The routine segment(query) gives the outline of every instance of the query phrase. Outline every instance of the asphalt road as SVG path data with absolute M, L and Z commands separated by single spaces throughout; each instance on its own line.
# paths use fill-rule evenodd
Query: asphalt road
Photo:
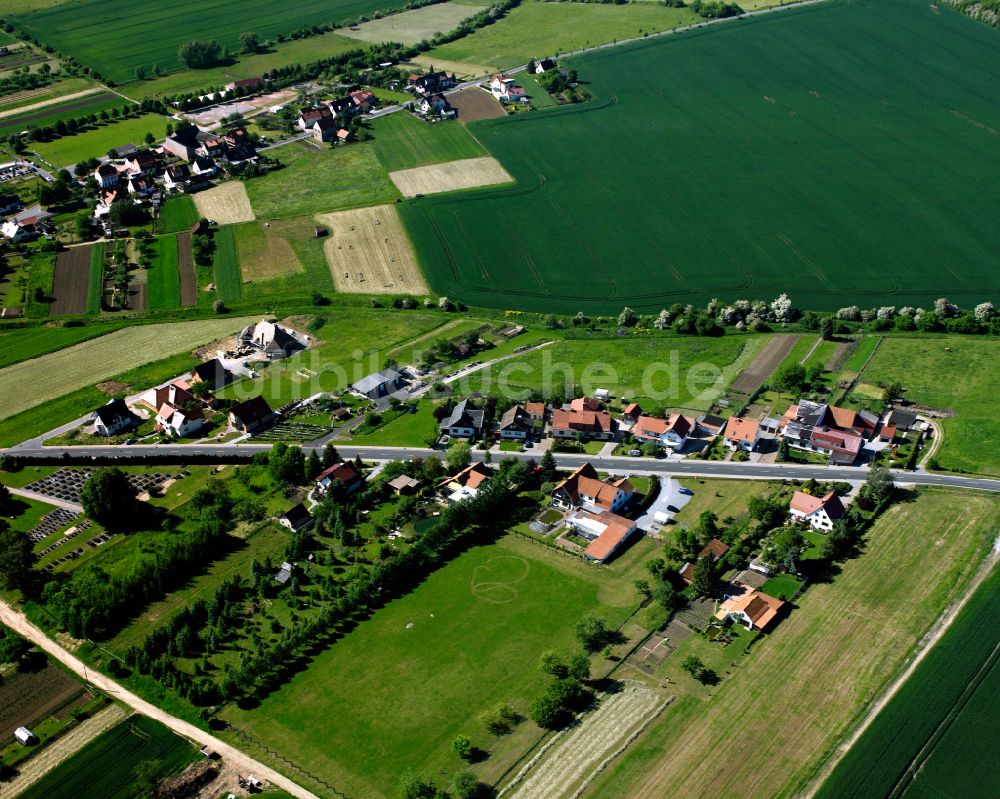
M 588 461 L 602 472 L 744 479 L 805 479 L 857 481 L 866 479 L 867 467 L 857 467 L 684 460 L 659 461 L 654 459 L 617 456 L 591 456 L 554 453 L 557 463 L 564 468 L 574 468 Z M 34 460 L 74 463 L 84 460 L 109 465 L 126 463 L 130 460 L 156 460 L 163 463 L 187 464 L 194 463 L 225 463 L 248 461 L 255 453 L 271 450 L 269 444 L 212 445 L 208 444 L 168 445 L 28 447 L 8 451 L 13 455 Z M 893 470 L 892 475 L 897 482 L 918 485 L 941 486 L 1000 492 L 1000 480 L 974 477 Z M 444 455 L 442 451 L 425 448 L 407 448 L 337 445 L 338 450 L 345 458 L 359 455 L 368 462 Z M 529 451 L 522 453 L 504 453 L 522 460 L 540 459 L 542 453 Z M 479 461 L 484 453 L 473 449 L 473 458 Z

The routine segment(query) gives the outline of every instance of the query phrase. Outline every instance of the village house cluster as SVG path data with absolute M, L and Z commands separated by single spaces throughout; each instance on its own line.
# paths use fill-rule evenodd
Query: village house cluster
M 372 91 L 359 89 L 345 96 L 325 101 L 318 101 L 314 104 L 301 109 L 296 124 L 299 130 L 310 133 L 316 141 L 344 143 L 349 142 L 351 135 L 349 128 L 351 120 L 355 117 L 370 112 L 378 106 L 378 99 Z

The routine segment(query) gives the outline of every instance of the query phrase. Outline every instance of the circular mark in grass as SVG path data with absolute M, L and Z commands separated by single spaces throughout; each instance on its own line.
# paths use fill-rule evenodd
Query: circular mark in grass
M 522 558 L 514 556 L 497 556 L 475 568 L 470 586 L 471 593 L 477 598 L 496 604 L 506 604 L 518 599 L 518 592 L 515 586 L 526 578 L 530 569 L 528 562 Z

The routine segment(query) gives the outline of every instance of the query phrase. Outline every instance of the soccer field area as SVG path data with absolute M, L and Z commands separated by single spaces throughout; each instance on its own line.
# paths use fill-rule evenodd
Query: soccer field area
M 650 312 L 673 302 L 769 298 L 786 291 L 798 307 L 819 309 L 891 303 L 927 306 L 944 293 L 965 306 L 1000 294 L 993 254 L 1000 245 L 1000 195 L 995 190 L 1000 173 L 1000 33 L 950 10 L 913 0 L 834 2 L 789 10 L 568 60 L 596 97 L 590 104 L 474 123 L 470 130 L 517 180 L 517 186 L 405 201 L 400 210 L 432 288 L 465 302 L 495 307 L 612 313 L 627 305 Z

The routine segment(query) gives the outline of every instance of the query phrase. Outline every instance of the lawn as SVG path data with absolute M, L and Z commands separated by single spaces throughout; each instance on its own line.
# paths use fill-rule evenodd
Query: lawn
M 233 333 L 253 320 L 248 318 L 228 318 L 139 326 L 121 330 L 37 358 L 0 369 L 0 418 L 5 418 L 89 386 L 125 371 L 149 364 L 167 356 L 192 350 L 217 338 Z M 27 385 L 31 386 L 30 393 L 22 389 Z
M 786 291 L 798 308 L 833 309 L 850 304 L 924 304 L 944 294 L 968 307 L 1000 292 L 993 256 L 1000 247 L 1000 196 L 993 189 L 1000 177 L 1000 154 L 988 129 L 1000 130 L 1000 39 L 989 26 L 917 0 L 838 0 L 568 59 L 596 98 L 585 105 L 472 123 L 471 131 L 516 179 L 517 185 L 404 201 L 399 210 L 432 288 L 466 303 L 501 308 L 615 314 L 625 305 L 651 312 L 675 302 L 703 304 L 711 299 L 770 298 Z M 511 64 L 545 52 L 510 25 L 521 13 L 569 14 L 571 3 L 524 4 L 507 19 L 436 52 L 451 58 L 488 58 L 493 49 L 473 47 L 478 36 L 506 36 L 514 42 Z M 583 5 L 583 13 L 670 13 L 658 6 Z M 607 165 L 598 172 L 581 164 Z M 535 23 L 540 37 L 549 29 Z
M 28 278 L 28 302 L 25 308 L 25 315 L 32 318 L 47 317 L 50 313 L 50 306 L 53 287 L 55 263 L 56 259 L 55 254 L 37 252 L 30 257 L 30 264 Z M 40 301 L 35 297 L 39 289 L 45 298 Z
M 867 336 L 858 342 L 851 355 L 845 362 L 843 367 L 844 371 L 859 372 L 879 345 L 880 336 Z
M 90 158 L 106 156 L 109 150 L 129 143 L 141 146 L 146 133 L 150 132 L 160 140 L 165 134 L 166 118 L 157 114 L 149 113 L 99 126 L 95 129 L 47 142 L 33 143 L 30 148 L 39 154 L 48 163 L 55 166 L 69 166 Z
M 91 249 L 91 257 L 88 284 L 87 313 L 92 314 L 100 312 L 102 305 L 104 286 L 104 271 L 105 249 L 103 243 L 99 242 L 93 245 Z
M 214 279 L 216 286 L 216 296 L 226 302 L 234 302 L 240 300 L 242 296 L 241 275 L 234 236 L 231 227 L 223 226 L 217 230 L 214 237 L 215 247 L 213 258 Z
M 178 46 L 184 42 L 200 39 L 214 39 L 236 52 L 239 48 L 239 35 L 246 31 L 256 31 L 262 41 L 309 26 L 337 21 L 345 23 L 377 10 L 402 6 L 389 0 L 304 0 L 292 7 L 285 7 L 263 0 L 249 0 L 241 5 L 239 14 L 230 14 L 226 0 L 179 0 L 167 9 L 157 0 L 135 0 L 128 15 L 121 15 L 119 0 L 83 0 L 12 18 L 14 24 L 44 43 L 71 55 L 100 73 L 104 79 L 121 83 L 133 80 L 136 67 L 144 67 L 149 74 L 155 64 L 165 71 L 179 69 Z
M 959 795 L 967 799 L 986 799 L 995 795 L 1000 776 L 1000 760 L 995 733 L 995 712 L 1000 703 L 1000 671 L 996 664 L 996 621 L 1000 606 L 1000 572 L 994 571 L 970 600 L 954 624 L 841 761 L 816 795 L 820 799 L 853 799 L 872 795 L 898 796 L 916 799 Z
M 464 125 L 454 121 L 444 121 L 431 124 L 418 119 L 408 113 L 396 113 L 373 121 L 371 127 L 375 145 L 375 152 L 383 167 L 389 172 L 419 166 L 487 155 L 486 151 L 472 136 Z
M 587 394 L 598 388 L 607 388 L 613 396 L 625 396 L 642 404 L 703 410 L 727 387 L 733 378 L 761 347 L 766 337 L 733 337 L 717 338 L 658 338 L 571 340 L 561 341 L 461 379 L 456 382 L 458 391 L 502 392 L 520 398 L 531 392 L 539 392 L 546 396 L 579 396 L 579 392 Z
M 315 214 L 355 207 L 388 203 L 400 196 L 376 157 L 372 143 L 356 143 L 345 147 L 320 149 L 308 143 L 288 145 L 272 153 L 286 167 L 260 178 L 248 181 L 246 185 L 252 207 L 258 219 L 277 219 Z M 303 190 L 304 185 L 310 186 L 308 191 Z
M 913 501 L 896 505 L 871 529 L 864 555 L 847 563 L 831 582 L 811 585 L 789 617 L 727 672 L 718 688 L 693 687 L 687 692 L 679 660 L 667 659 L 662 672 L 678 685 L 678 698 L 611 770 L 599 776 L 584 798 L 667 795 L 682 783 L 686 799 L 744 799 L 794 797 L 855 718 L 905 663 L 910 652 L 946 606 L 960 594 L 991 546 L 1000 517 L 1000 499 L 984 495 L 927 490 Z M 729 751 L 725 769 L 706 752 Z M 752 735 L 734 734 L 734 730 L 754 730 Z
M 43 517 L 54 510 L 54 506 L 32 499 L 20 497 L 13 497 L 15 514 L 4 517 L 12 529 L 21 532 L 27 533 L 36 527 Z M 7 475 L 1 475 L 0 484 L 8 484 Z
M 52 769 L 19 795 L 24 799 L 49 799 L 56 796 L 72 796 L 76 799 L 131 799 L 138 791 L 133 770 L 143 761 L 157 760 L 165 774 L 174 773 L 198 757 L 195 747 L 159 723 L 143 716 L 133 716 L 96 738 L 75 754 Z
M 955 413 L 939 421 L 944 433 L 940 449 L 935 456 L 942 469 L 1000 476 L 1000 432 L 995 422 L 996 399 L 1000 391 L 1000 371 L 995 367 L 1000 359 L 1000 341 L 949 336 L 930 338 L 885 338 L 863 375 L 863 380 L 883 386 L 898 381 L 905 387 L 907 400 Z
M 162 207 L 160 214 L 160 224 L 163 233 L 175 233 L 189 230 L 199 219 L 199 215 L 193 200 L 190 195 L 180 195 L 166 200 Z
M 603 43 L 670 29 L 700 19 L 689 9 L 666 8 L 658 3 L 618 5 L 563 2 L 551 3 L 530 0 L 512 10 L 498 23 L 479 30 L 469 36 L 433 49 L 426 54 L 428 58 L 468 63 L 504 69 L 525 63 L 529 60 Z
M 777 485 L 756 480 L 730 480 L 707 478 L 683 478 L 678 480 L 680 485 L 693 491 L 688 501 L 675 516 L 677 524 L 685 524 L 692 529 L 697 529 L 701 512 L 710 511 L 716 514 L 720 522 L 728 517 L 735 516 L 746 511 L 749 499 L 767 493 Z
M 180 277 L 178 269 L 178 253 L 177 238 L 174 234 L 160 237 L 155 240 L 155 252 L 147 279 L 148 305 L 151 310 L 178 308 L 180 301 Z
M 802 580 L 790 574 L 778 574 L 768 579 L 760 589 L 762 592 L 770 596 L 789 601 L 799 590 L 803 584 Z
M 418 405 L 417 413 L 405 413 L 372 432 L 357 436 L 352 436 L 350 443 L 360 445 L 370 445 L 412 447 L 424 447 L 440 433 L 438 423 L 433 416 L 433 403 L 423 402 Z
M 117 108 L 129 107 L 133 105 L 117 94 L 107 91 L 102 91 L 65 101 L 53 103 L 44 107 L 0 118 L 0 136 L 5 138 L 33 126 L 54 126 L 57 122 L 77 119 Z
M 22 361 L 30 360 L 54 351 L 121 329 L 122 323 L 111 324 L 97 324 L 78 327 L 40 327 L 16 330 L 0 331 L 0 368 Z
M 617 626 L 628 615 L 636 598 L 631 581 L 612 572 L 568 559 L 530 542 L 507 537 L 496 544 L 474 548 L 432 574 L 409 595 L 391 602 L 312 660 L 309 666 L 250 711 L 228 706 L 221 715 L 238 728 L 243 729 L 356 799 L 386 799 L 395 795 L 398 780 L 409 768 L 428 775 L 459 766 L 449 746 L 458 732 L 485 737 L 475 716 L 499 702 L 508 702 L 523 714 L 546 682 L 536 663 L 545 650 L 571 651 L 575 645 L 571 628 L 584 612 L 595 611 Z

